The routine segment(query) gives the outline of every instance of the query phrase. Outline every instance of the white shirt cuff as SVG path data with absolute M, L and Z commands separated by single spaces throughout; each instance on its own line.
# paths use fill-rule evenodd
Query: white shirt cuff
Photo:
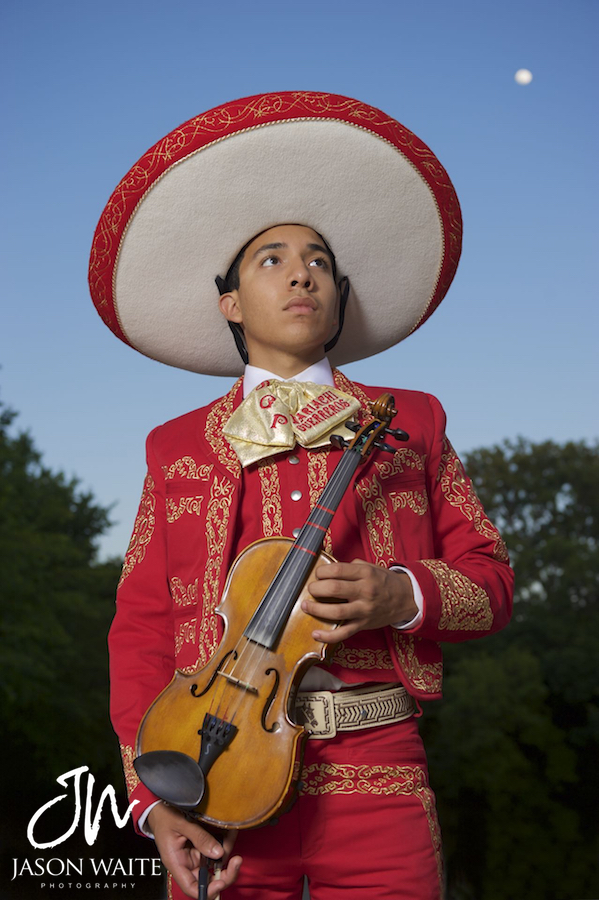
M 424 598 L 421 588 L 414 574 L 408 569 L 402 566 L 390 566 L 391 571 L 403 572 L 409 576 L 412 585 L 415 602 L 418 610 L 416 614 L 412 619 L 394 623 L 390 626 L 398 629 L 402 629 L 413 628 L 420 624 L 423 618 Z
M 162 802 L 161 800 L 157 800 L 150 805 L 143 811 L 138 820 L 138 828 L 143 834 L 149 838 L 153 839 L 154 835 L 145 825 L 147 818 L 152 809 Z

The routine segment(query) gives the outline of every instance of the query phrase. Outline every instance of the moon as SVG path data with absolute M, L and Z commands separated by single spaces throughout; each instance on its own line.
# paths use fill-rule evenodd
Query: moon
M 531 83 L 533 76 L 529 69 L 519 69 L 514 76 L 515 81 L 520 85 L 527 85 Z

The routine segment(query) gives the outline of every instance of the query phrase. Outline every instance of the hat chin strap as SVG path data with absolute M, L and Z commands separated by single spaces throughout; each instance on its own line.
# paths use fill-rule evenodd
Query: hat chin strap
M 349 293 L 350 285 L 349 280 L 347 276 L 343 276 L 339 281 L 340 295 L 339 318 L 339 325 L 336 333 L 324 346 L 325 353 L 328 353 L 336 344 L 341 334 L 343 327 L 347 302 Z
M 350 286 L 349 280 L 347 276 L 343 276 L 339 282 L 340 293 L 339 324 L 337 331 L 333 337 L 324 346 L 325 353 L 328 353 L 337 343 L 343 328 L 346 308 Z M 245 341 L 242 326 L 238 323 L 228 321 L 228 325 L 233 335 L 237 349 L 245 366 L 249 363 L 249 357 Z M 220 276 L 216 276 L 215 282 L 221 296 L 228 291 L 226 281 Z

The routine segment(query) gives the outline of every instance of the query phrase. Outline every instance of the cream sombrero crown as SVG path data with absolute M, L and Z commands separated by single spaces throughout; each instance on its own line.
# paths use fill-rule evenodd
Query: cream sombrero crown
M 213 375 L 237 375 L 243 366 L 218 304 L 214 276 L 225 274 L 238 251 L 250 238 L 279 223 L 306 224 L 324 236 L 336 255 L 339 275 L 349 275 L 351 287 L 343 332 L 329 358 L 336 365 L 367 357 L 397 343 L 422 324 L 442 301 L 456 272 L 461 246 L 461 218 L 459 204 L 449 177 L 431 150 L 403 125 L 374 107 L 338 95 L 310 92 L 283 92 L 256 96 L 230 102 L 193 118 L 160 140 L 133 166 L 114 191 L 97 225 L 91 252 L 89 279 L 92 298 L 103 320 L 119 338 L 146 355 L 174 366 Z

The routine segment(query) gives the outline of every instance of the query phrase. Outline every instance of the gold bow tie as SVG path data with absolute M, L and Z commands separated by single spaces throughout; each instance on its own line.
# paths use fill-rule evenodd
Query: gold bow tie
M 344 427 L 343 423 L 354 415 L 360 407 L 360 402 L 350 395 L 328 386 L 319 385 L 309 382 L 283 382 L 272 379 L 262 383 L 246 397 L 224 426 L 223 433 L 235 451 L 243 468 L 262 459 L 293 448 L 296 442 L 309 449 L 327 445 L 333 433 L 338 433 L 345 437 L 353 438 L 354 434 Z

